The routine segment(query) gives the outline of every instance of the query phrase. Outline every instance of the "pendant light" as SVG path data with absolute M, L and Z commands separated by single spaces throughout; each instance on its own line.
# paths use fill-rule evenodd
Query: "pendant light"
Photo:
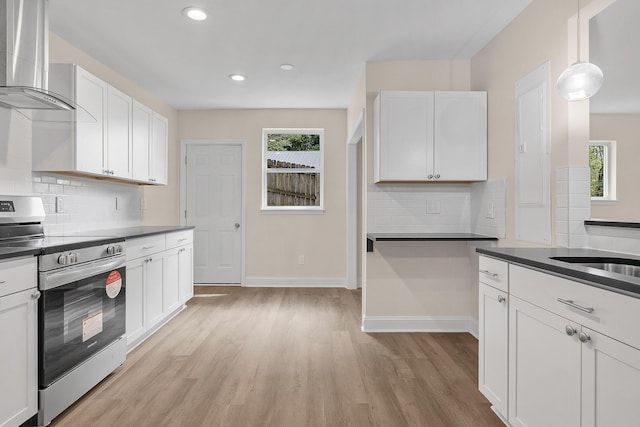
M 560 95 L 569 101 L 578 101 L 590 98 L 600 89 L 603 81 L 603 72 L 599 67 L 591 63 L 580 61 L 580 0 L 578 0 L 577 27 L 577 62 L 572 65 L 563 71 L 557 82 L 557 89 Z

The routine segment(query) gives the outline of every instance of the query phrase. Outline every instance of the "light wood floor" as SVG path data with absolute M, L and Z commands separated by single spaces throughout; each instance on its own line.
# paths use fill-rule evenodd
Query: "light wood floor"
M 469 334 L 412 333 L 366 334 L 361 332 L 361 292 L 342 289 L 310 289 L 215 287 L 199 287 L 188 308 L 130 354 L 126 363 L 52 423 L 54 427 L 83 426 L 190 426 L 390 426 L 503 426 L 477 388 L 477 341 Z

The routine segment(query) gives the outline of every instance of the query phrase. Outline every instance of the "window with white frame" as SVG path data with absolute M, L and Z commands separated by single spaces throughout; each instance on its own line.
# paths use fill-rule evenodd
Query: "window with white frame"
M 615 149 L 614 141 L 591 141 L 589 148 L 590 186 L 590 194 L 592 200 L 615 200 Z
M 263 129 L 263 181 L 262 210 L 315 211 L 323 211 L 323 165 L 324 129 L 285 129 Z

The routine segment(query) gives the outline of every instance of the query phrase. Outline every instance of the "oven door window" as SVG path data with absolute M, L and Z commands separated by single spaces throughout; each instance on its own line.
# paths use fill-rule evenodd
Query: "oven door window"
M 39 336 L 40 346 L 40 385 L 45 388 L 67 372 L 125 334 L 125 267 L 117 269 L 50 289 L 44 291 L 40 303 L 40 332 Z

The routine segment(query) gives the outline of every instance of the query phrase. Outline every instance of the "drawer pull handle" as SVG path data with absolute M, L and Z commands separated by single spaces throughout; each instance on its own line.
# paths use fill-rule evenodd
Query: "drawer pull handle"
M 142 249 L 145 250 L 153 249 L 156 246 L 143 246 Z
M 178 241 L 178 243 L 188 240 L 187 238 L 180 238 L 182 239 L 178 239 L 177 243 Z
M 7 282 L 5 280 L 1 280 L 0 283 L 1 284 L 3 284 Z
M 489 276 L 493 278 L 498 278 L 499 276 L 499 274 L 490 272 L 491 271 L 485 270 L 480 270 L 480 272 Z
M 504 303 L 506 300 L 504 296 L 500 295 L 499 295 L 497 299 L 499 303 Z
M 564 304 L 577 309 L 588 313 L 592 313 L 594 310 L 594 308 L 587 307 L 581 306 L 577 304 L 574 303 L 573 300 L 566 300 L 559 298 L 558 297 L 557 301 Z

